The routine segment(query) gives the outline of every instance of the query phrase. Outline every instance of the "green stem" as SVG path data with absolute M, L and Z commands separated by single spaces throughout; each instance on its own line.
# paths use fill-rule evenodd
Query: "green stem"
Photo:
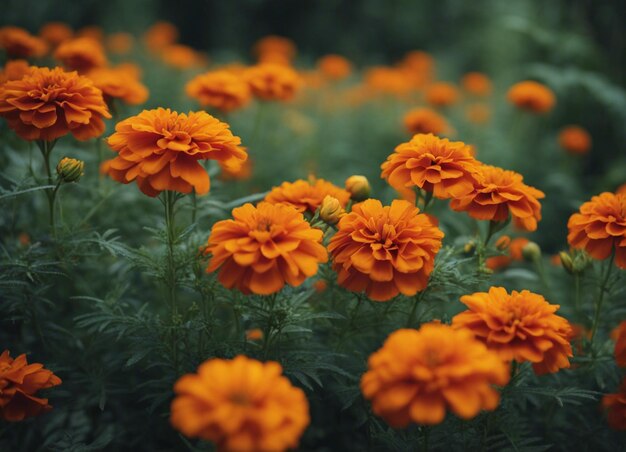
M 575 290 L 575 307 L 577 316 L 581 316 L 581 297 L 580 282 L 581 276 L 580 272 L 575 272 L 574 274 Z
M 264 331 L 263 342 L 263 359 L 267 359 L 269 352 L 270 345 L 272 332 L 273 328 L 275 308 L 276 298 L 276 293 L 267 298 L 270 308 L 268 320 L 266 327 Z
M 429 451 L 429 445 L 430 427 L 426 426 L 424 426 L 423 428 L 422 426 L 423 432 L 423 437 L 422 450 L 425 452 Z
M 162 201 L 165 208 L 166 238 L 167 250 L 167 262 L 165 280 L 167 291 L 167 297 L 170 313 L 172 333 L 171 334 L 171 345 L 173 353 L 174 366 L 178 374 L 178 351 L 177 336 L 175 332 L 175 326 L 177 322 L 178 313 L 178 309 L 176 297 L 177 275 L 174 250 L 176 241 L 175 224 L 175 204 L 178 198 L 175 192 L 169 191 L 164 191 Z
M 486 269 L 486 251 L 488 247 L 490 241 L 494 234 L 503 228 L 502 222 L 490 221 L 488 227 L 487 233 L 484 240 L 479 246 L 477 250 L 478 258 L 478 268 L 480 272 Z
M 411 310 L 407 321 L 406 327 L 409 328 L 414 324 L 415 320 L 415 313 L 416 315 L 418 305 L 421 303 L 427 290 L 427 288 L 423 289 L 419 294 L 414 297 L 415 299 Z
M 47 181 L 48 185 L 54 185 L 50 160 L 51 152 L 56 142 L 54 141 L 48 141 L 42 140 L 37 142 L 38 145 L 42 153 L 44 160 L 44 166 L 46 171 Z M 54 235 L 56 236 L 55 211 L 55 200 L 59 185 L 54 188 L 46 189 L 45 192 L 48 200 L 49 212 L 49 221 L 50 227 Z
M 615 248 L 614 248 L 610 258 L 607 263 L 606 269 L 604 272 L 605 274 L 601 281 L 600 290 L 598 298 L 595 307 L 595 312 L 592 327 L 590 338 L 590 344 L 592 344 L 597 330 L 602 305 L 604 298 L 604 294 L 607 288 L 606 287 L 613 268 L 613 263 L 615 255 Z

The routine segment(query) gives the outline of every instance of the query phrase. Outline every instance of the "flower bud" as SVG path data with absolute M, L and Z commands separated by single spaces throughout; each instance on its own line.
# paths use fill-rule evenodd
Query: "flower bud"
M 329 225 L 333 225 L 337 223 L 344 214 L 345 216 L 345 211 L 341 205 L 338 199 L 328 195 L 326 195 L 320 207 L 319 214 L 320 218 Z
M 57 173 L 61 181 L 65 183 L 77 182 L 83 174 L 84 166 L 84 162 L 73 158 L 64 157 L 64 158 L 60 160 L 56 168 Z
M 502 251 L 506 250 L 509 246 L 511 242 L 511 238 L 507 235 L 503 235 L 496 241 L 495 245 L 498 250 Z
M 569 274 L 573 274 L 574 272 L 573 263 L 572 259 L 568 253 L 562 250 L 559 254 L 560 260 L 563 267 Z
M 581 273 L 589 266 L 591 262 L 590 258 L 586 252 L 582 250 L 576 252 L 573 261 L 573 271 L 577 273 Z
M 541 257 L 541 250 L 538 244 L 534 242 L 530 241 L 522 248 L 522 254 L 525 260 L 530 262 L 534 262 L 538 261 Z
M 470 254 L 475 250 L 476 246 L 476 245 L 475 241 L 471 240 L 464 244 L 463 250 L 465 254 Z
M 354 175 L 345 180 L 345 188 L 351 195 L 352 200 L 357 201 L 362 201 L 370 197 L 371 189 L 368 179 L 364 176 L 360 175 Z

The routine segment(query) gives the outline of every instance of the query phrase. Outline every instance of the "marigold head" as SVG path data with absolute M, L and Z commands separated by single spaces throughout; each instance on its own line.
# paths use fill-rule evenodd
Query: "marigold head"
M 0 84 L 1 84 L 7 81 L 15 80 L 19 80 L 28 74 L 32 72 L 35 67 L 30 65 L 26 60 L 16 59 L 18 60 L 11 60 L 7 61 L 5 65 L 0 72 Z
M 160 54 L 164 63 L 174 68 L 181 70 L 189 69 L 207 64 L 207 58 L 203 55 L 192 48 L 188 46 L 180 44 L 172 44 L 162 49 Z
M 416 51 L 411 51 L 406 54 L 400 64 L 400 66 L 404 72 L 406 77 L 411 83 L 414 89 L 420 89 L 427 85 L 431 80 L 434 72 L 435 64 L 433 57 L 424 51 L 414 50 Z
M 322 204 L 325 197 L 329 195 L 337 199 L 341 207 L 345 207 L 350 199 L 350 193 L 347 191 L 323 179 L 316 179 L 311 181 L 302 180 L 298 180 L 294 182 L 284 182 L 279 186 L 272 189 L 265 198 L 265 201 L 274 204 L 280 203 L 290 205 L 300 212 L 309 212 L 314 213 Z
M 573 214 L 568 221 L 568 242 L 573 248 L 583 249 L 595 259 L 606 259 L 614 252 L 616 265 L 621 268 L 626 268 L 626 194 L 617 194 L 605 192 L 597 196 L 592 197 L 591 201 L 582 204 L 578 213 Z
M 48 49 L 45 41 L 37 37 L 32 35 L 26 30 L 19 27 L 12 26 L 0 27 L 0 49 L 3 49 L 10 58 L 25 58 L 40 57 L 45 55 Z
M 66 41 L 59 45 L 54 53 L 54 57 L 63 64 L 66 68 L 80 72 L 86 72 L 95 68 L 106 66 L 107 61 L 102 44 L 98 41 L 89 37 L 81 37 Z
M 365 83 L 369 91 L 376 93 L 395 96 L 401 98 L 405 96 L 414 89 L 414 83 L 408 72 L 400 68 L 380 66 L 368 69 L 365 73 Z
M 10 357 L 9 351 L 5 350 L 0 356 L 0 419 L 7 421 L 21 421 L 25 418 L 41 414 L 52 409 L 48 403 L 48 399 L 36 397 L 37 391 L 53 387 L 61 384 L 61 379 L 54 375 L 52 371 L 45 369 L 42 364 L 34 363 L 29 365 L 25 355 L 23 354 L 14 359 Z
M 400 191 L 404 191 L 416 187 L 433 193 L 435 197 L 442 199 L 465 196 L 472 192 L 474 187 L 474 179 L 473 174 L 480 165 L 471 155 L 468 146 L 461 142 L 451 142 L 447 139 L 442 139 L 430 134 L 417 134 L 408 142 L 400 144 L 381 166 L 382 171 L 381 176 L 393 187 Z
M 333 260 L 333 268 L 338 274 L 338 284 L 354 292 L 365 292 L 374 301 L 387 301 L 400 293 L 410 296 L 425 288 L 434 266 L 434 259 L 442 244 L 443 234 L 426 214 L 419 214 L 419 209 L 407 201 L 396 200 L 389 206 L 383 206 L 379 200 L 370 199 L 353 206 L 352 211 L 341 218 L 338 224 L 338 231 L 330 241 L 328 248 Z
M 282 373 L 282 368 L 279 363 L 271 361 L 263 363 L 240 355 L 231 360 L 219 359 L 209 359 L 199 366 L 197 373 L 187 374 L 181 377 L 174 386 L 176 396 L 172 402 L 170 420 L 173 426 L 187 436 L 200 438 L 215 443 L 219 451 L 283 451 L 296 448 L 302 434 L 310 422 L 308 402 L 303 391 L 292 384 Z
M 305 279 L 316 274 L 319 263 L 327 262 L 327 251 L 321 243 L 323 232 L 310 226 L 301 213 L 287 205 L 261 202 L 257 207 L 247 204 L 232 211 L 233 219 L 220 221 L 213 226 L 205 252 L 212 256 L 206 272 L 213 272 L 219 269 L 218 280 L 227 288 L 236 288 L 245 294 L 253 293 L 263 295 L 275 293 L 282 289 L 284 285 L 297 286 L 303 283 Z
M 144 42 L 148 49 L 154 52 L 158 52 L 167 47 L 173 44 L 177 41 L 179 34 L 178 29 L 171 23 L 163 21 L 159 21 L 152 25 L 145 33 L 143 37 Z
M 491 81 L 487 75 L 483 73 L 477 72 L 469 72 L 462 77 L 461 83 L 464 90 L 469 93 L 478 96 L 486 96 L 490 94 L 492 90 L 492 85 Z
M 344 79 L 350 75 L 352 71 L 352 66 L 349 60 L 341 55 L 330 54 L 324 56 L 318 60 L 318 66 L 323 75 L 329 79 L 334 80 L 340 80 Z
M 450 128 L 445 118 L 429 108 L 417 108 L 411 110 L 406 113 L 403 119 L 404 125 L 407 131 L 413 135 L 416 134 L 428 134 L 441 135 L 449 132 Z
M 60 22 L 49 22 L 42 26 L 39 32 L 39 36 L 45 41 L 53 48 L 55 48 L 60 44 L 66 41 L 71 39 L 73 36 L 73 31 L 67 24 Z
M 141 83 L 136 75 L 124 66 L 119 66 L 115 68 L 97 68 L 88 72 L 87 75 L 93 82 L 96 87 L 100 89 L 103 93 L 105 100 L 109 101 L 113 99 L 118 99 L 123 102 L 130 105 L 139 105 L 145 103 L 149 95 L 147 87 Z
M 282 65 L 269 63 L 261 63 L 246 70 L 244 76 L 249 85 L 253 95 L 259 99 L 267 101 L 287 101 L 294 97 L 301 85 L 301 79 L 295 70 L 290 67 Z
M 454 104 L 458 101 L 460 96 L 457 88 L 453 84 L 445 82 L 437 82 L 428 87 L 425 94 L 427 102 L 431 105 L 438 107 L 446 107 Z
M 529 111 L 533 113 L 545 113 L 551 110 L 554 106 L 556 101 L 554 93 L 546 86 L 540 83 L 533 81 L 523 81 L 513 85 L 508 91 L 507 96 L 510 103 L 523 110 Z
M 63 157 L 59 162 L 56 168 L 57 174 L 62 182 L 68 183 L 77 182 L 84 174 L 84 163 L 83 161 L 67 157 Z
M 135 43 L 135 39 L 132 34 L 125 32 L 120 32 L 109 35 L 106 39 L 106 47 L 111 53 L 120 55 L 124 55 L 129 53 L 132 49 Z
M 447 325 L 433 322 L 423 325 L 419 330 L 401 329 L 391 334 L 380 349 L 371 355 L 368 361 L 368 370 L 361 378 L 361 389 L 365 398 L 371 401 L 373 412 L 395 428 L 402 428 L 412 423 L 431 425 L 439 424 L 444 420 L 447 409 L 464 419 L 472 419 L 482 410 L 494 410 L 499 402 L 499 394 L 492 385 L 506 386 L 510 378 L 508 366 L 500 360 L 497 354 L 490 351 L 468 331 L 454 329 Z
M 617 393 L 609 394 L 604 395 L 602 399 L 602 406 L 607 412 L 607 422 L 612 429 L 619 430 L 626 430 L 626 379 L 625 377 L 619 388 Z
M 268 55 L 274 61 L 276 61 L 274 56 L 279 56 L 287 63 L 295 57 L 297 50 L 293 41 L 284 37 L 273 35 L 268 35 L 258 40 L 253 47 L 253 53 L 259 61 L 268 61 Z
M 615 341 L 614 355 L 617 365 L 621 367 L 626 367 L 626 320 L 623 321 L 612 331 L 611 336 Z
M 488 292 L 481 292 L 463 296 L 460 301 L 470 309 L 454 316 L 452 324 L 455 328 L 466 328 L 472 331 L 476 337 L 497 353 L 504 361 L 531 362 L 537 374 L 555 373 L 562 368 L 569 368 L 570 364 L 568 358 L 572 356 L 572 349 L 569 341 L 572 333 L 571 326 L 566 319 L 555 314 L 560 306 L 549 304 L 543 296 L 524 290 L 520 292 L 513 291 L 509 294 L 503 287 L 491 287 Z
M 238 168 L 247 157 L 245 149 L 241 147 L 241 139 L 230 132 L 229 125 L 204 112 L 177 113 L 168 109 L 159 108 L 154 110 L 145 110 L 140 114 L 121 121 L 116 126 L 116 132 L 107 139 L 110 147 L 119 154 L 108 166 L 108 174 L 120 183 L 129 183 L 135 180 L 141 191 L 150 196 L 155 196 L 162 191 L 167 190 L 190 194 L 192 190 L 199 194 L 208 193 L 210 186 L 209 176 L 198 160 L 216 160 L 230 167 Z
M 592 140 L 590 135 L 583 127 L 572 125 L 563 128 L 559 133 L 558 140 L 560 147 L 571 154 L 584 154 L 588 152 L 591 147 Z
M 111 117 L 102 96 L 102 92 L 94 86 L 91 80 L 74 72 L 66 72 L 59 68 L 33 68 L 30 72 L 19 80 L 9 81 L 0 86 L 0 116 L 5 117 L 11 127 L 22 139 L 51 141 L 70 133 L 80 140 L 86 140 L 101 135 L 106 127 L 102 119 Z
M 187 83 L 186 88 L 186 92 L 188 96 L 195 99 L 203 106 L 209 106 L 227 112 L 242 108 L 250 102 L 251 98 L 251 92 L 248 84 L 239 73 L 228 70 L 219 70 L 205 73 L 197 76 Z

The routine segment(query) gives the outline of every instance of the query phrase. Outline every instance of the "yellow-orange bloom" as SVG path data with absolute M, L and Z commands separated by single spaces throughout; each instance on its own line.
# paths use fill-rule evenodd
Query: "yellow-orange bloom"
M 212 358 L 199 366 L 197 373 L 187 374 L 181 377 L 174 386 L 175 397 L 171 405 L 171 424 L 188 437 L 196 437 L 215 443 L 219 451 L 283 451 L 296 448 L 302 434 L 310 422 L 308 402 L 303 391 L 293 385 L 282 373 L 282 368 L 279 363 L 271 361 L 265 363 L 240 355 L 231 360 Z
M 225 112 L 229 112 L 246 106 L 251 101 L 251 93 L 249 85 L 240 74 L 229 70 L 219 70 L 205 73 L 197 76 L 187 83 L 186 88 L 186 92 L 188 96 L 195 99 L 203 106 L 209 106 Z
M 559 132 L 558 141 L 561 148 L 572 154 L 584 154 L 588 152 L 591 147 L 592 140 L 590 134 L 582 127 L 574 125 L 566 126 Z
M 453 84 L 445 82 L 440 82 L 432 84 L 428 87 L 425 94 L 427 102 L 433 106 L 442 107 L 453 105 L 458 101 L 460 96 L 457 88 Z
M 471 330 L 477 338 L 484 342 L 488 348 L 494 350 L 504 361 L 531 362 L 535 371 L 539 375 L 557 372 L 560 368 L 570 368 L 568 357 L 573 356 L 570 341 L 572 334 L 572 328 L 566 319 L 555 314 L 559 307 L 548 303 L 543 296 L 524 290 L 520 292 L 513 291 L 509 294 L 503 287 L 491 287 L 488 292 L 480 292 L 461 297 L 461 302 L 470 309 L 454 316 L 452 324 L 455 328 L 465 328 Z
M 573 214 L 568 221 L 568 242 L 572 247 L 585 250 L 595 259 L 606 259 L 614 252 L 616 265 L 621 268 L 626 268 L 626 194 L 617 194 L 605 192 L 597 196 L 592 197 L 591 201 L 582 204 L 578 213 Z
M 338 231 L 330 241 L 328 248 L 333 260 L 333 268 L 338 274 L 338 284 L 354 292 L 365 292 L 374 301 L 387 301 L 400 293 L 410 296 L 425 288 L 434 266 L 435 257 L 442 245 L 443 232 L 437 228 L 429 216 L 420 213 L 418 208 L 405 200 L 394 200 L 390 206 L 383 206 L 379 200 L 370 199 L 353 206 L 352 211 L 342 217 L 338 224 Z
M 206 272 L 213 272 L 219 269 L 218 280 L 227 288 L 236 288 L 245 294 L 252 293 L 266 295 L 278 292 L 286 284 L 297 286 L 303 283 L 305 279 L 316 274 L 319 263 L 327 262 L 327 251 L 321 243 L 323 234 L 320 229 L 312 228 L 302 215 L 291 206 L 262 202 L 256 207 L 249 203 L 232 211 L 233 220 L 218 221 L 213 227 L 204 253 L 212 255 Z
M 492 90 L 492 85 L 491 81 L 487 75 L 479 72 L 469 72 L 463 76 L 461 83 L 464 90 L 471 94 L 478 96 L 486 96 L 490 94 Z
M 8 81 L 0 86 L 0 116 L 5 117 L 10 127 L 21 137 L 27 140 L 40 140 L 51 141 L 70 133 L 80 140 L 85 140 L 101 135 L 105 128 L 103 118 L 111 118 L 102 96 L 102 92 L 94 86 L 91 80 L 74 72 L 66 72 L 59 68 L 52 69 L 44 68 L 33 68 L 30 72 L 20 80 Z
M 523 81 L 513 85 L 508 91 L 507 96 L 510 103 L 521 109 L 536 113 L 545 113 L 551 110 L 554 106 L 556 101 L 554 93 L 546 86 L 540 83 L 533 81 Z
M 97 68 L 88 72 L 87 76 L 93 81 L 94 85 L 102 91 L 105 99 L 107 102 L 113 99 L 118 99 L 129 105 L 137 105 L 145 103 L 148 98 L 148 89 L 140 82 L 135 74 L 124 66 L 119 66 L 115 68 Z
M 127 54 L 132 50 L 135 40 L 132 34 L 125 32 L 119 32 L 111 35 L 107 37 L 106 42 L 106 47 L 111 53 L 118 54 L 122 55 Z
M 265 201 L 274 204 L 285 204 L 290 205 L 300 212 L 308 211 L 314 213 L 322 204 L 325 197 L 329 195 L 337 199 L 342 207 L 345 207 L 350 199 L 350 193 L 347 191 L 323 179 L 316 179 L 312 181 L 298 180 L 294 182 L 284 182 L 279 186 L 272 189 L 265 198 Z
M 15 80 L 19 80 L 32 71 L 32 68 L 26 60 L 17 59 L 7 61 L 4 67 L 0 72 L 0 84 L 1 84 L 7 81 Z
M 254 96 L 262 100 L 271 101 L 279 100 L 284 101 L 292 99 L 295 95 L 301 85 L 301 79 L 295 70 L 290 67 L 282 65 L 269 63 L 261 63 L 246 70 L 244 76 L 248 83 Z
M 159 21 L 152 25 L 144 34 L 143 39 L 146 46 L 153 52 L 158 52 L 168 46 L 172 45 L 177 41 L 179 34 L 177 28 L 171 23 L 163 21 Z
M 412 91 L 414 87 L 413 80 L 408 76 L 407 71 L 400 68 L 387 67 L 383 66 L 369 68 L 365 73 L 365 83 L 368 89 L 376 93 L 391 95 L 402 98 Z
M 534 231 L 537 227 L 537 222 L 541 220 L 541 205 L 538 200 L 545 197 L 545 193 L 523 183 L 523 176 L 515 172 L 487 165 L 481 165 L 475 175 L 475 183 L 474 190 L 470 193 L 452 200 L 450 204 L 451 208 L 458 211 L 465 211 L 473 218 L 498 222 L 506 221 L 510 214 L 518 227 L 528 231 Z
M 413 88 L 418 89 L 422 88 L 431 81 L 435 65 L 434 59 L 428 53 L 421 51 L 411 51 L 406 54 L 401 63 L 400 66 L 404 73 L 406 78 L 411 82 Z
M 621 185 L 616 189 L 616 194 L 619 194 L 626 195 L 626 183 L 625 183 Z
M 428 108 L 418 108 L 410 110 L 406 113 L 403 119 L 404 125 L 407 131 L 413 135 L 416 134 L 429 134 L 440 135 L 448 133 L 450 128 L 445 118 L 433 110 Z
M 400 144 L 381 166 L 382 171 L 381 176 L 393 187 L 402 192 L 413 187 L 419 188 L 429 192 L 433 192 L 434 196 L 441 199 L 462 197 L 472 192 L 474 188 L 474 175 L 480 164 L 472 156 L 469 148 L 464 142 L 452 142 L 447 139 L 442 139 L 430 134 L 417 134 L 408 142 Z
M 94 39 L 87 37 L 81 37 L 66 41 L 59 45 L 54 53 L 54 57 L 62 63 L 67 68 L 71 70 L 76 70 L 80 72 L 86 72 L 95 68 L 104 66 L 108 63 L 103 48 L 100 42 Z
M 61 22 L 50 22 L 41 27 L 39 31 L 39 36 L 44 40 L 51 46 L 55 48 L 61 43 L 71 39 L 73 36 L 73 32 L 71 28 L 66 24 Z
M 108 173 L 114 180 L 126 184 L 136 180 L 138 186 L 143 193 L 153 197 L 165 190 L 189 193 L 193 190 L 199 194 L 208 193 L 210 186 L 209 176 L 198 160 L 215 160 L 231 167 L 239 167 L 247 157 L 245 149 L 241 147 L 241 139 L 230 132 L 229 125 L 204 112 L 177 113 L 168 109 L 159 108 L 154 110 L 145 110 L 138 115 L 125 119 L 117 124 L 115 133 L 108 138 L 108 144 L 119 155 L 108 164 Z
M 318 60 L 318 67 L 324 76 L 332 80 L 340 80 L 344 79 L 350 75 L 352 71 L 352 66 L 349 60 L 341 55 L 331 54 L 324 56 Z
M 500 395 L 492 385 L 506 386 L 510 377 L 508 365 L 501 361 L 496 353 L 489 351 L 485 345 L 473 337 L 471 332 L 464 330 L 456 330 L 448 325 L 433 322 L 423 325 L 419 330 L 407 329 L 397 330 L 389 336 L 381 348 L 369 357 L 368 370 L 361 378 L 361 389 L 365 398 L 371 401 L 373 412 L 395 428 L 403 428 L 412 423 L 434 425 L 442 422 L 448 409 L 463 419 L 472 419 L 482 410 L 493 410 L 499 405 Z
M 230 167 L 226 165 L 221 162 L 218 162 L 221 170 L 220 177 L 223 180 L 237 180 L 241 181 L 250 179 L 253 171 L 252 160 L 248 157 L 239 168 L 234 167 Z
M 610 427 L 616 430 L 626 430 L 626 379 L 625 377 L 619 388 L 617 393 L 604 395 L 602 401 L 602 405 L 607 412 L 607 420 Z
M 621 367 L 626 367 L 626 320 L 620 323 L 611 334 L 612 338 L 614 338 L 615 342 L 614 354 L 617 365 Z
M 253 52 L 259 61 L 269 61 L 269 59 L 276 62 L 275 56 L 281 57 L 283 61 L 287 63 L 295 57 L 296 53 L 296 45 L 289 39 L 281 36 L 269 35 L 258 40 L 253 47 Z
M 41 57 L 48 51 L 46 42 L 39 38 L 32 35 L 24 29 L 13 26 L 0 27 L 0 49 L 4 49 L 8 56 L 14 58 L 22 58 Z
M 54 375 L 52 371 L 45 369 L 43 365 L 38 363 L 28 364 L 25 353 L 14 359 L 10 357 L 9 351 L 5 350 L 0 356 L 0 419 L 7 421 L 21 421 L 28 417 L 39 415 L 52 409 L 48 403 L 48 399 L 40 398 L 36 396 L 37 391 L 53 387 L 62 384 L 61 379 Z
M 203 55 L 188 46 L 180 44 L 175 44 L 165 47 L 161 52 L 161 57 L 164 63 L 174 68 L 182 70 L 190 69 L 191 68 L 201 66 L 207 62 L 207 58 Z

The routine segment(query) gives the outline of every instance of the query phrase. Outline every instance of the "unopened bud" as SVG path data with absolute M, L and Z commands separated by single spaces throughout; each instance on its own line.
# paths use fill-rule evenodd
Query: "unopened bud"
M 73 158 L 64 157 L 64 158 L 60 160 L 56 168 L 59 177 L 61 181 L 67 183 L 76 182 L 80 179 L 83 174 L 84 166 L 84 162 Z
M 464 253 L 468 254 L 472 253 L 475 249 L 476 247 L 476 243 L 472 240 L 471 240 L 466 243 L 465 244 L 463 248 Z
M 560 260 L 563 267 L 569 274 L 573 274 L 574 272 L 573 262 L 571 257 L 567 252 L 563 251 L 562 250 L 559 254 Z
M 365 176 L 359 175 L 354 175 L 345 180 L 345 188 L 351 195 L 352 200 L 357 201 L 362 201 L 370 197 L 371 192 L 371 188 L 370 184 L 368 180 Z
M 581 250 L 581 251 L 576 252 L 573 261 L 573 271 L 577 273 L 581 273 L 590 265 L 591 261 L 589 257 L 586 252 Z
M 340 219 L 346 213 L 342 206 L 337 198 L 327 195 L 324 199 L 320 207 L 319 214 L 320 218 L 329 225 L 333 225 L 337 223 Z
M 498 250 L 502 251 L 506 250 L 509 246 L 511 242 L 511 238 L 507 235 L 503 235 L 496 241 L 495 245 Z
M 534 242 L 530 241 L 522 248 L 522 254 L 525 260 L 530 262 L 534 262 L 538 261 L 541 257 L 541 250 L 538 244 Z

